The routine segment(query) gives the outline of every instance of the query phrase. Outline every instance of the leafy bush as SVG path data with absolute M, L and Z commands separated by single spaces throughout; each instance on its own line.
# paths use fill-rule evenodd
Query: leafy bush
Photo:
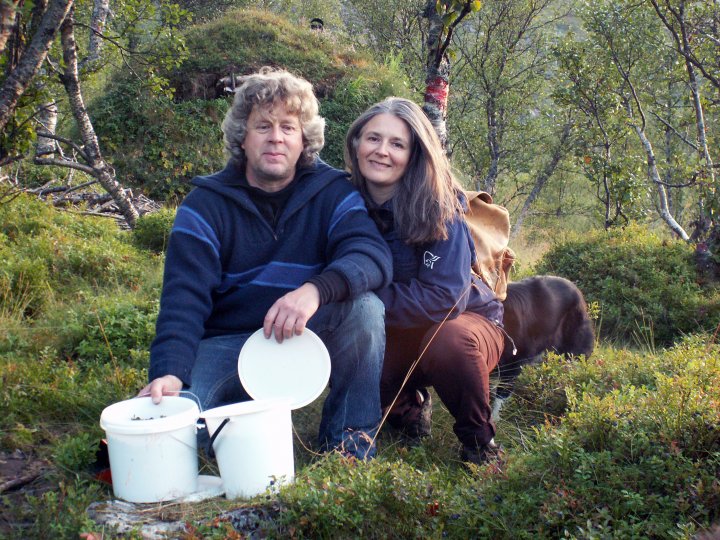
M 20 509 L 19 515 L 13 516 L 18 520 L 26 520 L 33 525 L 22 531 L 16 538 L 78 538 L 78 531 L 89 530 L 93 524 L 86 511 L 90 504 L 98 500 L 104 495 L 99 484 L 75 478 L 59 481 L 57 490 L 27 496 L 27 505 Z
M 56 465 L 67 471 L 74 472 L 80 472 L 87 468 L 95 462 L 98 445 L 97 434 L 93 432 L 87 432 L 76 435 L 66 435 L 56 444 L 53 454 L 54 461 Z
M 144 257 L 130 244 L 128 235 L 120 231 L 113 221 L 95 217 L 80 216 L 58 211 L 44 203 L 22 195 L 11 202 L 0 205 L 0 307 L 0 313 L 15 313 L 21 317 L 37 317 L 53 297 L 81 286 L 95 288 L 120 284 L 138 287 L 145 272 Z
M 614 229 L 608 232 L 596 232 L 553 246 L 544 256 L 537 267 L 538 273 L 548 273 L 563 276 L 575 282 L 583 292 L 589 302 L 596 301 L 601 305 L 601 332 L 604 336 L 625 340 L 634 339 L 651 346 L 670 344 L 685 334 L 713 330 L 720 320 L 720 295 L 717 290 L 704 290 L 697 284 L 691 246 L 679 241 L 663 240 L 657 235 L 638 225 L 631 225 L 624 230 Z
M 708 526 L 720 518 L 720 410 L 717 406 L 720 390 L 717 381 L 720 376 L 720 348 L 699 338 L 693 338 L 657 355 L 644 355 L 596 353 L 594 374 L 590 375 L 587 365 L 575 364 L 578 369 L 559 372 L 560 380 L 548 375 L 544 381 L 554 388 L 565 386 L 568 398 L 569 410 L 560 423 L 550 421 L 535 432 L 535 436 L 521 439 L 525 452 L 512 456 L 503 474 L 485 475 L 466 491 L 469 508 L 448 529 L 450 536 L 461 530 L 474 530 L 479 537 L 507 538 L 610 537 L 690 538 L 697 525 Z M 518 382 L 537 387 L 538 366 L 525 370 Z M 513 407 L 526 408 L 527 400 L 510 400 L 509 411 L 515 420 L 523 415 Z M 610 384 L 614 374 L 624 373 L 626 365 L 633 374 Z M 647 381 L 648 385 L 636 386 L 632 381 Z
M 52 440 L 51 432 L 69 433 L 81 429 L 99 431 L 98 422 L 101 412 L 108 404 L 132 397 L 146 382 L 147 370 L 117 363 L 82 365 L 59 358 L 53 349 L 46 348 L 31 358 L 11 353 L 0 354 L 0 378 L 3 382 L 3 389 L 0 395 L 0 403 L 3 413 L 0 423 L 1 443 L 4 448 L 21 448 L 29 451 L 37 442 Z
M 308 471 L 297 483 L 280 491 L 278 499 L 285 508 L 276 525 L 281 536 L 296 536 L 311 538 L 334 538 L 338 531 L 343 531 L 342 537 L 386 538 L 392 530 L 391 536 L 397 538 L 438 537 L 442 527 L 441 522 L 436 519 L 436 499 L 442 493 L 436 483 L 418 470 L 402 462 L 374 462 L 364 466 L 353 466 L 337 456 L 330 456 L 319 469 Z
M 175 72 L 162 74 L 168 78 L 175 94 L 174 99 L 152 94 L 146 85 L 123 74 L 118 75 L 109 92 L 94 101 L 91 108 L 96 130 L 120 177 L 129 185 L 139 187 L 152 197 L 165 200 L 183 197 L 190 189 L 189 181 L 196 175 L 210 173 L 222 168 L 225 162 L 220 124 L 232 100 L 224 96 L 220 78 L 251 73 L 266 65 L 283 67 L 311 82 L 321 103 L 321 114 L 327 116 L 326 148 L 322 153 L 323 159 L 336 166 L 343 166 L 342 145 L 347 127 L 363 108 L 391 94 L 404 95 L 407 91 L 399 67 L 378 65 L 352 48 L 327 35 L 319 35 L 276 15 L 260 11 L 235 11 L 227 12 L 220 19 L 187 28 L 185 37 L 188 49 L 193 52 Z
M 147 249 L 157 253 L 161 253 L 165 251 L 170 232 L 172 227 L 176 212 L 174 208 L 163 208 L 163 209 L 143 215 L 137 220 L 136 225 L 132 232 L 134 241 L 137 246 L 143 249 Z
M 155 323 L 158 311 L 158 300 L 144 300 L 135 296 L 122 297 L 117 295 L 88 304 L 80 304 L 65 315 L 66 326 L 63 330 L 64 340 L 61 349 L 65 356 L 84 361 L 94 361 L 105 362 L 116 361 L 125 364 L 135 364 L 134 359 L 143 359 L 139 352 L 148 350 L 155 333 Z M 145 363 L 136 367 L 147 367 Z
M 118 77 L 112 89 L 101 98 L 95 101 L 92 107 L 93 118 L 101 144 L 107 151 L 119 177 L 128 185 L 141 187 L 151 197 L 162 199 L 173 196 L 181 197 L 190 190 L 189 180 L 198 175 L 221 169 L 225 162 L 220 124 L 230 103 L 228 99 L 191 100 L 177 103 L 167 96 L 153 94 L 141 82 L 124 75 Z
M 56 210 L 44 203 L 28 197 L 20 197 L 9 203 L 0 205 L 0 232 L 5 234 L 0 236 L 5 246 L 13 251 L 18 261 L 34 261 L 45 268 L 53 289 L 83 281 L 100 286 L 121 283 L 132 285 L 140 278 L 141 257 L 128 241 L 127 235 L 119 230 L 113 221 L 96 217 L 80 216 Z
M 47 299 L 48 293 L 46 285 L 49 278 L 48 268 L 42 259 L 35 257 L 29 257 L 15 250 L 12 245 L 0 236 L 0 313 L 3 319 L 30 317 L 42 309 Z

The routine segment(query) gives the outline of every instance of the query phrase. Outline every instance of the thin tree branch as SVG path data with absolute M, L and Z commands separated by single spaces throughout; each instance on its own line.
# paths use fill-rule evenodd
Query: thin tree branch
M 37 134 L 40 136 L 56 140 L 65 144 L 72 147 L 87 163 L 92 163 L 88 156 L 84 151 L 78 144 L 71 140 L 57 135 L 52 133 L 43 131 L 39 131 Z
M 652 111 L 650 113 L 654 116 L 669 129 L 683 142 L 698 152 L 699 149 L 697 145 L 685 137 L 679 132 L 668 122 L 656 113 L 656 112 Z
M 97 174 L 97 171 L 93 168 L 89 166 L 78 163 L 73 161 L 53 158 L 44 158 L 38 157 L 33 160 L 35 164 L 42 165 L 50 165 L 64 167 L 79 170 L 93 176 Z

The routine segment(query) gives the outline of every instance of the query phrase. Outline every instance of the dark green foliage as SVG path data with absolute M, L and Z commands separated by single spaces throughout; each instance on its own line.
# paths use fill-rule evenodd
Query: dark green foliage
M 346 46 L 312 32 L 307 28 L 292 24 L 286 19 L 268 12 L 249 10 L 236 10 L 228 12 L 218 19 L 190 28 L 186 33 L 187 44 L 191 54 L 178 71 L 172 75 L 172 83 L 182 96 L 197 95 L 198 89 L 203 87 L 212 92 L 216 89 L 208 84 L 208 79 L 202 75 L 216 75 L 245 74 L 253 72 L 265 65 L 283 67 L 312 81 L 324 81 L 342 74 L 344 66 L 350 65 L 361 70 L 369 61 L 367 57 L 350 49 Z M 321 87 L 319 93 L 324 94 Z
M 164 200 L 183 197 L 191 188 L 189 181 L 196 175 L 209 174 L 224 167 L 225 161 L 220 125 L 232 98 L 223 95 L 220 78 L 251 73 L 266 65 L 284 68 L 311 81 L 321 104 L 321 114 L 327 117 L 326 146 L 322 153 L 323 159 L 340 168 L 343 163 L 342 146 L 347 128 L 357 115 L 369 105 L 391 94 L 403 95 L 407 93 L 403 78 L 396 69 L 378 65 L 333 37 L 314 33 L 307 28 L 297 26 L 278 16 L 259 11 L 232 11 L 216 20 L 188 28 L 185 38 L 190 55 L 177 70 L 166 74 L 176 99 L 152 94 L 146 86 L 126 75 L 117 77 L 110 91 L 92 104 L 92 116 L 102 145 L 113 158 L 113 166 L 125 184 L 142 188 L 151 197 Z
M 159 308 L 157 300 L 144 301 L 134 296 L 123 298 L 116 295 L 107 299 L 101 299 L 91 305 L 81 304 L 66 314 L 66 325 L 62 330 L 63 340 L 61 350 L 64 356 L 78 359 L 82 361 L 97 361 L 102 362 L 119 361 L 126 365 L 133 365 L 140 369 L 147 367 L 148 357 L 146 353 L 155 334 L 155 323 Z
M 694 337 L 659 355 L 632 355 L 626 352 L 600 351 L 589 361 L 557 370 L 557 363 L 548 370 L 540 366 L 527 369 L 519 380 L 520 401 L 514 398 L 508 411 L 515 421 L 523 417 L 532 389 L 540 388 L 538 372 L 544 373 L 545 382 L 554 388 L 565 387 L 569 409 L 560 422 L 550 420 L 529 439 L 523 439 L 524 452 L 511 458 L 503 475 L 484 476 L 468 493 L 469 508 L 448 532 L 475 529 L 479 537 L 506 538 L 556 538 L 565 536 L 626 538 L 637 537 L 670 538 L 684 530 L 687 538 L 697 525 L 706 526 L 720 519 L 720 418 L 717 407 L 720 348 Z
M 416 538 L 438 536 L 443 524 L 433 516 L 437 488 L 433 480 L 417 469 L 403 462 L 377 461 L 368 466 L 351 464 L 336 455 L 324 460 L 323 467 L 310 470 L 292 486 L 279 492 L 278 500 L 286 508 L 280 515 L 277 523 L 272 525 L 280 537 L 327 538 L 338 537 L 337 532 L 344 531 L 339 537 L 350 538 Z
M 160 210 L 143 215 L 137 220 L 136 225 L 132 232 L 133 238 L 136 245 L 141 248 L 150 250 L 156 253 L 161 253 L 165 251 L 172 226 L 175 216 L 175 208 L 165 208 Z
M 392 450 L 384 447 L 377 461 L 366 466 L 331 458 L 301 472 L 294 485 L 282 489 L 277 497 L 283 508 L 276 522 L 265 525 L 269 536 L 292 536 L 303 538 L 355 536 L 406 538 L 425 537 L 523 539 L 586 538 L 687 538 L 720 519 L 720 413 L 717 404 L 720 397 L 720 348 L 707 339 L 692 338 L 656 355 L 631 354 L 624 351 L 599 350 L 590 361 L 572 364 L 554 356 L 548 370 L 541 366 L 527 368 L 519 381 L 521 400 L 516 394 L 508 405 L 508 418 L 499 426 L 498 437 L 507 448 L 507 461 L 501 466 L 472 467 L 468 474 L 454 465 L 453 448 L 438 451 L 450 456 L 442 466 L 419 462 L 416 449 L 397 460 Z M 524 423 L 531 406 L 542 410 L 544 397 L 530 403 L 531 390 L 546 386 L 567 392 L 568 411 L 533 429 Z M 359 529 L 364 517 L 367 529 Z M 511 440 L 520 431 L 517 442 Z
M 92 112 L 100 142 L 113 158 L 113 164 L 119 177 L 128 185 L 141 187 L 151 198 L 164 199 L 170 196 L 183 196 L 191 189 L 190 180 L 195 176 L 221 169 L 225 162 L 220 125 L 229 104 L 229 99 L 193 100 L 178 103 L 166 96 L 153 95 L 137 80 L 120 78 L 109 92 L 94 103 Z
M 692 257 L 692 247 L 680 241 L 663 240 L 657 235 L 638 225 L 632 225 L 627 228 L 596 232 L 556 245 L 545 254 L 536 269 L 538 274 L 553 274 L 565 277 L 575 282 L 583 292 L 588 302 L 598 302 L 600 306 L 600 331 L 603 336 L 616 339 L 640 341 L 644 345 L 669 345 L 687 333 L 714 330 L 720 320 L 720 294 L 715 290 L 701 288 L 696 281 L 697 277 Z

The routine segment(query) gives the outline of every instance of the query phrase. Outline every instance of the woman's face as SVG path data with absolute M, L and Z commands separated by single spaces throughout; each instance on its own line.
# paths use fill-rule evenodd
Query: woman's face
M 360 133 L 357 154 L 358 165 L 360 173 L 366 181 L 368 192 L 376 204 L 381 204 L 390 199 L 395 194 L 397 187 L 407 168 L 411 152 L 411 134 L 406 122 L 391 114 L 384 113 L 376 116 L 367 122 Z

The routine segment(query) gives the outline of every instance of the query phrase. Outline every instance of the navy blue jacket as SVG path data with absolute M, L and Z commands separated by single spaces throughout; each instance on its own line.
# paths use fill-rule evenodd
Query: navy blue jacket
M 231 163 L 218 173 L 192 180 L 196 187 L 184 200 L 178 210 L 169 240 L 156 334 L 150 350 L 150 380 L 170 373 L 190 385 L 190 376 L 199 342 L 204 337 L 251 332 L 260 328 L 268 310 L 276 300 L 326 269 L 335 271 L 346 279 L 351 297 L 389 284 L 392 275 L 391 258 L 388 248 L 368 214 L 362 198 L 347 179 L 346 174 L 318 160 L 313 166 L 297 170 L 296 185 L 274 229 L 259 212 L 240 183 L 243 173 Z
M 395 230 L 392 215 L 392 199 L 375 211 L 384 231 L 383 235 L 391 250 L 393 259 L 393 283 L 376 292 L 386 307 L 386 326 L 400 328 L 424 327 L 440 322 L 449 314 L 449 320 L 467 310 L 484 316 L 498 325 L 502 325 L 503 307 L 489 287 L 471 272 L 471 264 L 475 257 L 475 248 L 465 221 L 460 215 L 448 225 L 448 239 L 420 245 L 408 245 Z

